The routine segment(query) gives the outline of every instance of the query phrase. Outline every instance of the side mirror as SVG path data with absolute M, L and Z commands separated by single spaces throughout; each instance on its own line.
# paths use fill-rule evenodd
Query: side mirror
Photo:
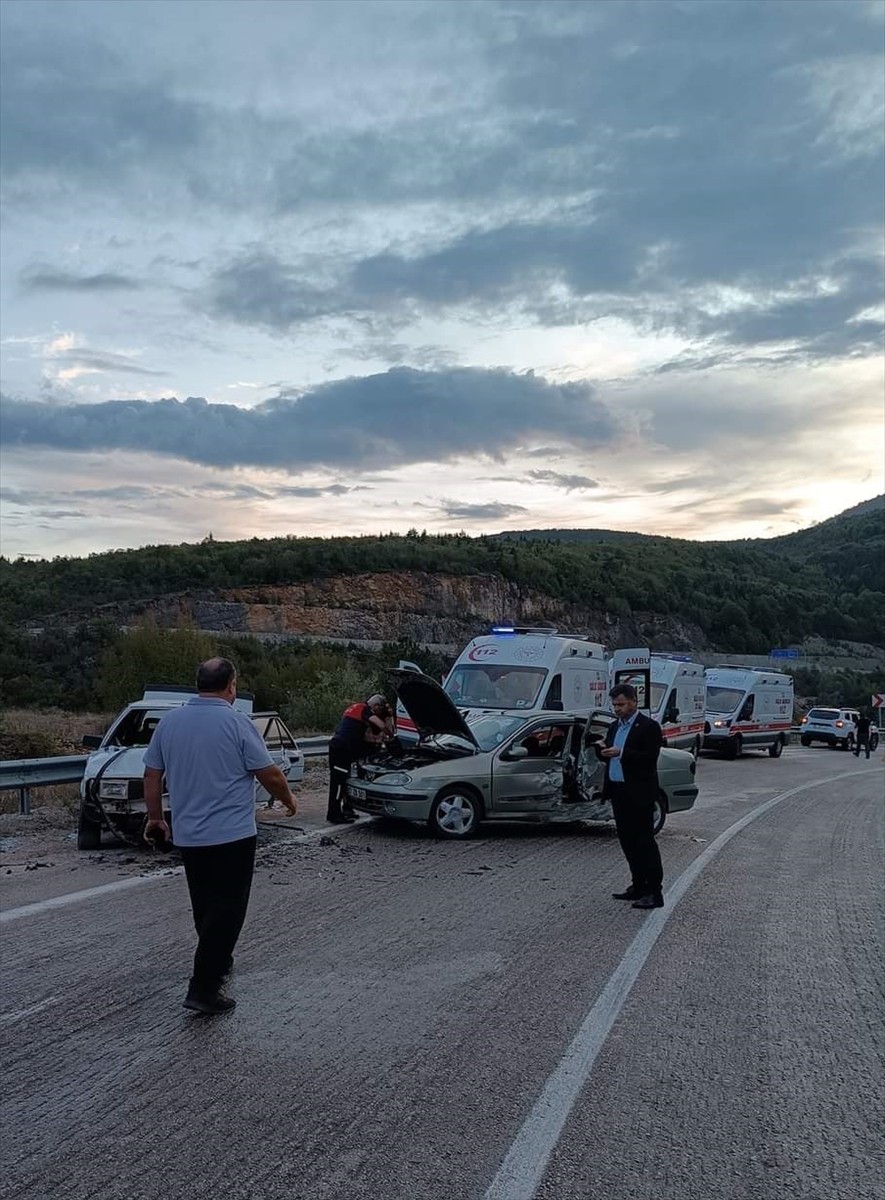
M 529 757 L 529 749 L 524 746 L 518 745 L 512 747 L 501 756 L 508 761 L 525 759 Z
M 100 747 L 103 739 L 102 735 L 87 735 L 82 736 L 82 744 L 85 749 L 96 749 Z

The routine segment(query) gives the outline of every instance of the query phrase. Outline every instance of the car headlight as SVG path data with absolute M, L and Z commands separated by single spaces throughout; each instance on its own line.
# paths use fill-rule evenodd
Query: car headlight
M 412 780 L 411 775 L 405 772 L 391 772 L 390 774 L 386 774 L 378 778 L 377 782 L 381 783 L 386 786 L 404 786 L 409 784 Z
M 101 798 L 114 799 L 128 799 L 128 780 L 104 781 L 100 782 L 99 794 Z
M 728 721 L 719 719 L 712 722 L 713 728 L 723 728 L 728 726 Z

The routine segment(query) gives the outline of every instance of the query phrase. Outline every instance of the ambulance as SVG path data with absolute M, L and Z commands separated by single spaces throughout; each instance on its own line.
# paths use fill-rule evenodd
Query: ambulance
M 603 646 L 584 637 L 558 633 L 554 627 L 498 625 L 488 634 L 473 639 L 461 653 L 443 683 L 444 690 L 464 716 L 481 711 L 509 710 L 534 711 L 566 711 L 582 715 L 608 708 L 609 669 Z M 397 733 L 402 741 L 417 741 L 415 726 L 399 703 L 397 709 Z M 402 661 L 400 668 L 417 670 L 414 664 Z
M 682 655 L 653 653 L 644 648 L 614 650 L 610 660 L 610 684 L 630 683 L 637 688 L 638 707 L 662 727 L 664 744 L 687 750 L 697 757 L 703 740 L 705 717 L 705 674 L 703 666 Z
M 780 757 L 789 738 L 793 714 L 793 681 L 791 676 L 778 672 L 726 664 L 706 671 L 706 709 L 704 729 L 703 749 L 717 751 L 725 757 L 733 759 L 749 749 L 766 749 L 772 758 Z

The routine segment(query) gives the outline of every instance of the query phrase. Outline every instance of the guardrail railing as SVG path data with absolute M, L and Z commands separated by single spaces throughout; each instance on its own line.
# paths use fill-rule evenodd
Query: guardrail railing
M 79 782 L 83 777 L 89 755 L 79 755 L 0 761 L 0 791 L 19 790 L 19 811 L 21 815 L 30 815 L 30 789 L 71 782 Z M 296 739 L 305 759 L 325 755 L 330 740 L 328 735 Z

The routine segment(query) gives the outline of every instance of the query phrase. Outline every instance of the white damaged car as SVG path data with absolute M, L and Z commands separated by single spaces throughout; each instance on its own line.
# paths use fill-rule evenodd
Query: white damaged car
M 143 787 L 144 753 L 162 716 L 171 709 L 187 702 L 197 691 L 192 687 L 156 685 L 147 687 L 140 701 L 132 702 L 118 714 L 104 735 L 86 735 L 83 739 L 84 747 L 91 750 L 81 784 L 77 839 L 78 849 L 89 850 L 99 849 L 102 829 L 133 833 L 144 823 L 146 812 Z M 291 786 L 301 781 L 304 770 L 303 755 L 294 737 L 277 712 L 254 712 L 252 697 L 240 694 L 234 702 L 234 707 L 250 716 L 275 762 L 283 771 Z M 256 804 L 272 803 L 268 794 L 256 781 Z

